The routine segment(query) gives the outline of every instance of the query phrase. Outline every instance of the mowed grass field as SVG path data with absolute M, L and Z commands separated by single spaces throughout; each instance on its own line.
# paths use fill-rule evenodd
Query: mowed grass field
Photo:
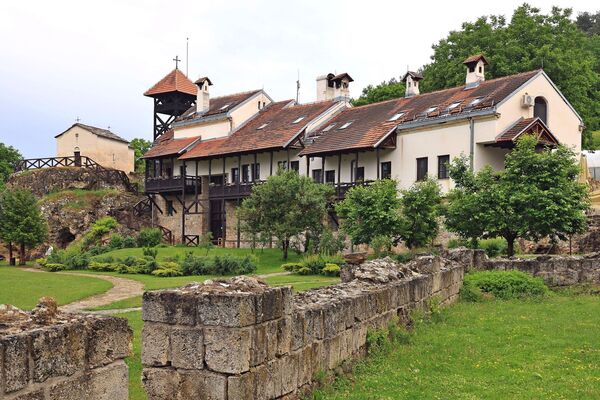
M 421 326 L 413 336 L 411 344 L 398 346 L 389 354 L 372 357 L 358 364 L 351 377 L 339 379 L 331 386 L 315 395 L 315 399 L 470 399 L 600 399 L 600 296 L 554 295 L 539 301 L 494 301 L 483 303 L 460 303 L 448 309 L 443 322 Z

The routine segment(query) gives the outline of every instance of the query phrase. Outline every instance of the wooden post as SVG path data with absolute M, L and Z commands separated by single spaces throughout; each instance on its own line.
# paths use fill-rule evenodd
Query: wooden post
M 377 174 L 377 180 L 381 179 L 380 178 L 380 150 L 378 146 L 376 149 L 376 156 Z
M 257 162 L 257 153 L 254 153 L 254 164 L 251 172 L 252 174 L 252 181 L 254 184 L 256 180 Z
M 355 157 L 354 174 L 354 178 L 353 180 L 356 185 L 357 180 L 358 162 L 358 153 L 357 151 Z
M 225 200 L 225 196 L 226 174 L 226 157 L 223 157 L 223 165 L 222 170 L 223 174 L 222 183 L 222 205 L 221 209 L 222 239 L 222 247 L 225 247 L 226 235 L 226 221 Z
M 310 156 L 308 155 L 305 157 L 307 158 L 306 175 L 308 177 L 310 177 Z
M 273 151 L 271 151 L 270 154 L 270 176 L 273 176 Z
M 288 147 L 287 152 L 287 163 L 286 170 L 289 170 L 290 168 L 290 151 Z
M 341 159 L 342 157 L 340 152 L 338 155 L 338 167 L 337 176 L 338 174 L 337 181 L 338 185 L 337 186 L 337 195 L 338 199 L 340 198 L 341 182 Z
M 240 204 L 241 188 L 242 173 L 241 162 L 241 156 L 242 155 L 238 154 L 238 169 L 237 190 L 237 205 L 236 210 L 239 209 Z M 241 239 L 240 224 L 239 218 L 236 218 L 237 222 L 237 248 L 240 248 Z
M 181 173 L 182 189 L 182 197 L 181 201 L 182 211 L 182 223 L 181 230 L 182 238 L 182 242 L 185 246 L 185 217 L 186 213 L 185 200 L 185 178 L 186 170 L 185 172 L 186 166 L 185 162 L 184 160 L 182 167 L 181 165 L 181 170 L 180 175 Z
M 198 160 L 196 160 L 195 163 L 195 213 L 198 213 L 198 186 L 199 182 L 198 175 Z
M 321 172 L 320 183 L 324 183 L 325 181 L 325 177 L 324 179 L 325 173 L 325 155 L 322 156 L 321 168 Z

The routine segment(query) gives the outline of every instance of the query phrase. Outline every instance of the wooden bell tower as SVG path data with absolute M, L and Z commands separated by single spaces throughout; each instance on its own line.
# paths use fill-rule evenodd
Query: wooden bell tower
M 178 68 L 178 62 L 180 61 L 177 56 L 174 60 L 177 67 L 152 87 L 144 93 L 144 96 L 152 97 L 154 101 L 154 119 L 153 123 L 154 129 L 153 139 L 155 140 L 168 131 L 174 119 L 196 105 L 198 87 L 183 74 Z

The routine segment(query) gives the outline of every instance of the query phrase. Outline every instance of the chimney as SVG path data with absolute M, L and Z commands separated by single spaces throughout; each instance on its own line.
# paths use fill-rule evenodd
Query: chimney
M 196 109 L 198 113 L 202 113 L 208 110 L 210 105 L 209 86 L 213 85 L 208 77 L 203 77 L 198 79 L 195 83 L 199 88 L 197 96 Z
M 481 81 L 482 82 L 485 80 L 484 67 L 489 64 L 482 54 L 478 54 L 467 58 L 463 63 L 467 66 L 466 83 L 466 88 L 477 87 Z
M 326 75 L 317 77 L 317 101 L 321 101 L 341 99 L 349 99 L 350 95 L 349 86 L 350 82 L 353 82 L 353 78 L 347 73 L 343 73 L 336 75 L 330 73 Z
M 418 73 L 411 71 L 407 71 L 403 77 L 401 82 L 405 82 L 406 89 L 405 90 L 405 96 L 406 98 L 418 95 L 420 94 L 419 85 L 419 81 L 423 80 L 423 76 Z

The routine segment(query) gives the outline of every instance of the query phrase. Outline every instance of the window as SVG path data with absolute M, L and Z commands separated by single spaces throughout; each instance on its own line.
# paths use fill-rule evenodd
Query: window
M 471 106 L 471 107 L 476 105 L 480 103 L 483 99 L 483 97 L 478 97 L 471 101 L 472 102 L 468 105 L 470 106 Z
M 427 114 L 431 113 L 437 109 L 437 106 L 431 106 L 433 107 L 429 107 L 425 112 Z
M 261 107 L 261 101 L 258 101 L 258 108 L 260 111 Z
M 331 184 L 335 184 L 335 170 L 327 170 L 325 173 L 325 183 Z
M 260 125 L 260 126 L 255 129 L 260 130 L 266 127 L 269 123 L 270 122 L 267 122 Z
M 391 162 L 389 161 L 387 162 L 382 162 L 381 165 L 381 179 L 390 179 L 391 177 Z
M 212 175 L 210 178 L 210 184 L 219 186 L 222 185 L 223 185 L 223 175 Z
M 299 172 L 299 161 L 291 161 L 290 165 L 291 169 L 297 172 Z
M 223 105 L 220 109 L 220 110 L 224 110 L 230 106 L 231 104 L 230 103 Z
M 305 117 L 303 116 L 298 118 L 291 123 L 296 124 L 302 121 Z
M 397 120 L 405 114 L 404 112 L 400 112 L 395 114 L 387 121 L 395 121 Z
M 329 125 L 321 132 L 326 132 L 330 131 L 334 126 L 335 128 L 336 123 L 334 123 Z
M 478 68 L 480 74 L 481 72 L 482 74 L 483 70 L 482 66 L 479 66 Z
M 322 174 L 322 170 L 320 169 L 316 169 L 312 170 L 312 177 L 315 182 L 321 182 Z
M 426 179 L 426 178 L 428 174 L 428 160 L 427 156 L 422 158 L 417 158 L 417 180 L 420 181 Z
M 438 156 L 438 179 L 447 179 L 449 178 L 448 171 L 448 165 L 450 160 L 449 155 L 440 155 L 442 156 Z
M 167 200 L 166 202 L 167 216 L 173 216 L 174 212 L 173 200 Z
M 237 168 L 232 168 L 231 171 L 231 183 L 237 183 L 239 180 L 239 169 Z
M 261 180 L 260 179 L 260 163 L 255 163 L 257 164 L 252 164 L 253 168 L 252 167 L 253 181 Z
M 350 164 L 351 168 L 351 181 L 354 182 L 364 181 L 364 167 L 361 167 L 355 168 L 355 160 L 352 160 Z M 355 171 L 356 173 L 356 178 L 355 175 Z
M 277 165 L 278 165 L 278 169 L 285 170 L 287 170 L 287 161 L 279 161 Z
M 454 109 L 460 105 L 462 103 L 459 101 L 453 103 L 448 106 L 447 110 L 450 111 Z
M 343 124 L 343 125 L 338 128 L 338 129 L 343 130 L 341 129 L 345 129 L 351 125 L 353 121 L 350 121 Z
M 247 165 L 242 165 L 242 182 L 244 183 L 248 183 L 250 180 L 249 169 L 249 165 L 245 164 Z
M 547 104 L 544 98 L 540 97 L 536 97 L 535 99 L 534 106 L 534 118 L 539 117 L 546 125 L 547 121 Z

